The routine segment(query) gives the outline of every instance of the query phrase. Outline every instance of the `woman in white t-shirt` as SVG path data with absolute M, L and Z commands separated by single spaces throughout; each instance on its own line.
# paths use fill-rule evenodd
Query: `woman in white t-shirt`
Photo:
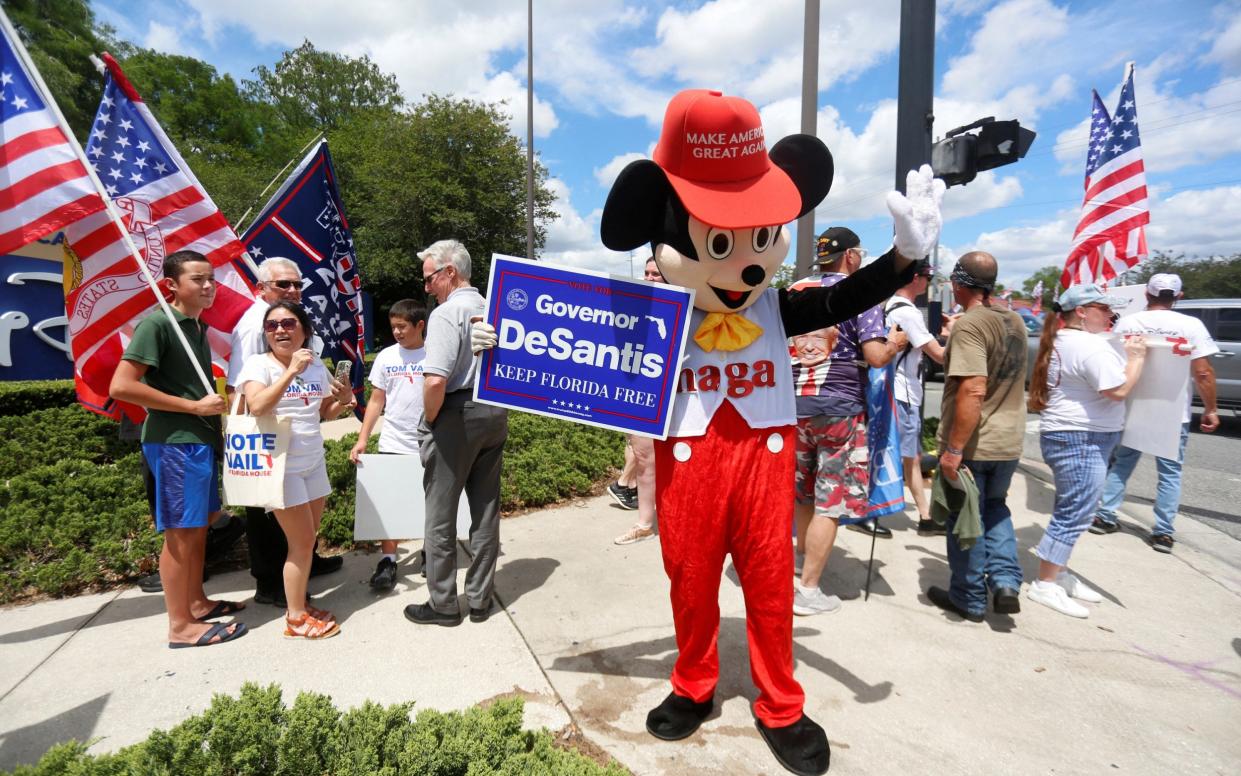
M 1040 442 L 1043 458 L 1052 470 L 1056 492 L 1053 513 L 1036 553 L 1041 559 L 1038 579 L 1027 589 L 1027 597 L 1064 614 L 1085 619 L 1090 612 L 1073 598 L 1096 604 L 1103 597 L 1065 569 L 1075 543 L 1090 524 L 1104 484 L 1110 455 L 1121 437 L 1125 415 L 1124 400 L 1137 381 L 1144 362 L 1146 346 L 1142 336 L 1124 338 L 1125 359 L 1106 334 L 1111 322 L 1112 308 L 1125 305 L 1123 298 L 1107 296 L 1098 285 L 1074 285 L 1064 292 L 1046 318 L 1030 382 L 1029 410 L 1041 413 Z
M 326 499 L 331 490 L 326 469 L 320 423 L 322 417 L 334 418 L 354 404 L 349 386 L 335 383 L 324 365 L 307 346 L 313 333 L 306 311 L 296 303 L 281 301 L 274 303 L 264 316 L 263 329 L 267 351 L 247 357 L 236 380 L 244 395 L 249 413 L 258 416 L 270 414 L 291 419 L 292 432 L 286 458 L 284 484 L 284 509 L 273 510 L 288 543 L 288 553 L 283 570 L 287 607 L 285 636 L 320 640 L 338 634 L 339 627 L 331 613 L 306 605 L 306 590 L 314 547 Z

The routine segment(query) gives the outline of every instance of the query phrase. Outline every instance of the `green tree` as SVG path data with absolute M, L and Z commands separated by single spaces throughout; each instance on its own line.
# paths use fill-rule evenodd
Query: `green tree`
M 359 58 L 316 49 L 308 39 L 298 49 L 285 52 L 272 69 L 262 65 L 254 69 L 256 80 L 246 82 L 249 92 L 257 101 L 272 106 L 281 120 L 290 127 L 301 129 L 312 128 L 327 131 L 339 128 L 360 112 L 376 108 L 397 109 L 404 103 L 395 76 L 383 72 L 365 55 Z
M 1125 284 L 1145 284 L 1152 275 L 1159 273 L 1173 273 L 1181 276 L 1185 298 L 1241 298 L 1241 253 L 1231 255 L 1200 258 L 1160 251 L 1153 256 L 1124 275 Z
M 374 109 L 358 115 L 329 137 L 355 238 L 364 285 L 375 296 L 377 313 L 402 297 L 425 299 L 420 263 L 414 253 L 439 239 L 454 238 L 464 243 L 473 258 L 473 284 L 484 289 L 492 253 L 525 254 L 525 161 L 523 145 L 508 130 L 507 117 L 497 105 L 447 97 L 429 96 L 406 112 Z M 544 244 L 547 223 L 555 218 L 552 193 L 545 187 L 546 168 L 536 164 L 536 249 Z

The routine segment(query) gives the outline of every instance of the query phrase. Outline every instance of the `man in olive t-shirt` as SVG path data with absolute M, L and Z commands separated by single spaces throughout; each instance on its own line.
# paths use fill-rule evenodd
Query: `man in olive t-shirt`
M 963 464 L 978 487 L 983 536 L 968 550 L 959 546 L 953 532 L 955 514 L 948 521 L 947 548 L 951 577 L 949 589 L 930 587 L 927 595 L 935 605 L 979 622 L 986 610 L 988 588 L 994 593 L 994 611 L 1008 615 L 1020 611 L 1019 596 L 1022 573 L 1016 554 L 1016 541 L 1006 497 L 1021 454 L 1025 420 L 1026 329 L 1017 313 L 989 305 L 998 270 L 994 257 L 979 251 L 963 255 L 951 274 L 954 296 L 966 311 L 952 324 L 945 357 L 945 381 L 939 433 L 941 475 L 955 481 Z

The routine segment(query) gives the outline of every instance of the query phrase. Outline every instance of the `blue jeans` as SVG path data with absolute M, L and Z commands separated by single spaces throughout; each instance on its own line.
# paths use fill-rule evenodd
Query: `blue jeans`
M 1173 521 L 1179 507 L 1181 492 L 1181 473 L 1190 426 L 1187 422 L 1182 425 L 1177 460 L 1160 457 L 1156 457 L 1156 466 L 1158 478 L 1154 509 L 1156 523 L 1152 536 L 1173 535 Z M 1103 521 L 1113 525 L 1117 519 L 1117 513 L 1124 500 L 1126 484 L 1141 456 L 1141 452 L 1118 444 L 1108 472 L 1099 508 L 1096 514 Z
M 1066 566 L 1076 542 L 1089 526 L 1105 482 L 1109 458 L 1121 436 L 1121 432 L 1065 431 L 1042 432 L 1040 443 L 1043 459 L 1051 468 L 1055 486 L 1055 503 L 1044 536 L 1036 548 L 1036 553 L 1042 560 L 1061 566 Z
M 956 605 L 971 614 L 981 614 L 986 612 L 988 589 L 1008 588 L 1020 589 L 1023 576 L 1017 557 L 1016 539 L 1006 498 L 1011 481 L 1019 461 L 979 461 L 967 460 L 962 463 L 973 475 L 979 491 L 980 509 L 984 535 L 968 550 L 962 549 L 956 542 L 953 532 L 956 516 L 950 516 L 947 522 L 947 553 L 951 574 L 949 596 Z

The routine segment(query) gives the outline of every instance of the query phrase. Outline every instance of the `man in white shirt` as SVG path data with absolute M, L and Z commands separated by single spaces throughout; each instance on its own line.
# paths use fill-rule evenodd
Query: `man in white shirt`
M 1183 296 L 1181 279 L 1176 274 L 1155 274 L 1148 281 L 1146 291 L 1147 310 L 1120 318 L 1113 330 L 1116 334 L 1140 334 L 1180 341 L 1189 354 L 1184 360 L 1204 406 L 1199 428 L 1206 433 L 1214 432 L 1219 426 L 1216 398 L 1215 376 L 1209 357 L 1220 351 L 1199 319 L 1173 311 L 1174 303 Z M 1179 507 L 1181 488 L 1181 471 L 1190 427 L 1191 413 L 1188 400 L 1184 412 L 1177 459 L 1156 457 L 1158 480 L 1154 509 L 1156 525 L 1147 541 L 1157 552 L 1171 553 L 1173 548 L 1173 521 Z M 1124 500 L 1126 483 L 1142 454 L 1137 450 L 1119 444 L 1114 453 L 1099 508 L 1090 530 L 1093 534 L 1108 534 L 1118 530 L 1117 512 Z
M 941 365 L 944 359 L 944 346 L 928 331 L 921 312 L 914 303 L 918 296 L 926 293 L 933 270 L 928 261 L 922 260 L 917 265 L 913 280 L 898 290 L 884 306 L 888 326 L 895 325 L 908 336 L 908 344 L 896 360 L 894 394 L 897 402 L 900 445 L 905 479 L 917 509 L 919 518 L 917 530 L 920 535 L 944 535 L 945 528 L 934 523 L 929 514 L 929 500 L 924 486 L 921 469 L 921 406 L 923 398 L 922 371 L 922 357 L 923 353 Z
M 281 300 L 301 304 L 303 282 L 299 266 L 288 258 L 270 257 L 259 266 L 257 276 L 258 300 L 240 319 L 231 334 L 229 360 L 226 384 L 230 407 L 242 367 L 247 358 L 266 349 L 263 331 L 263 320 L 271 304 Z M 286 608 L 282 571 L 288 551 L 285 537 L 273 515 L 260 508 L 250 507 L 246 509 L 247 540 L 252 575 L 256 581 L 255 601 Z M 310 577 L 338 571 L 344 562 L 340 557 L 323 557 L 314 553 Z M 323 343 L 317 335 L 312 335 L 311 347 L 317 354 L 322 352 Z

